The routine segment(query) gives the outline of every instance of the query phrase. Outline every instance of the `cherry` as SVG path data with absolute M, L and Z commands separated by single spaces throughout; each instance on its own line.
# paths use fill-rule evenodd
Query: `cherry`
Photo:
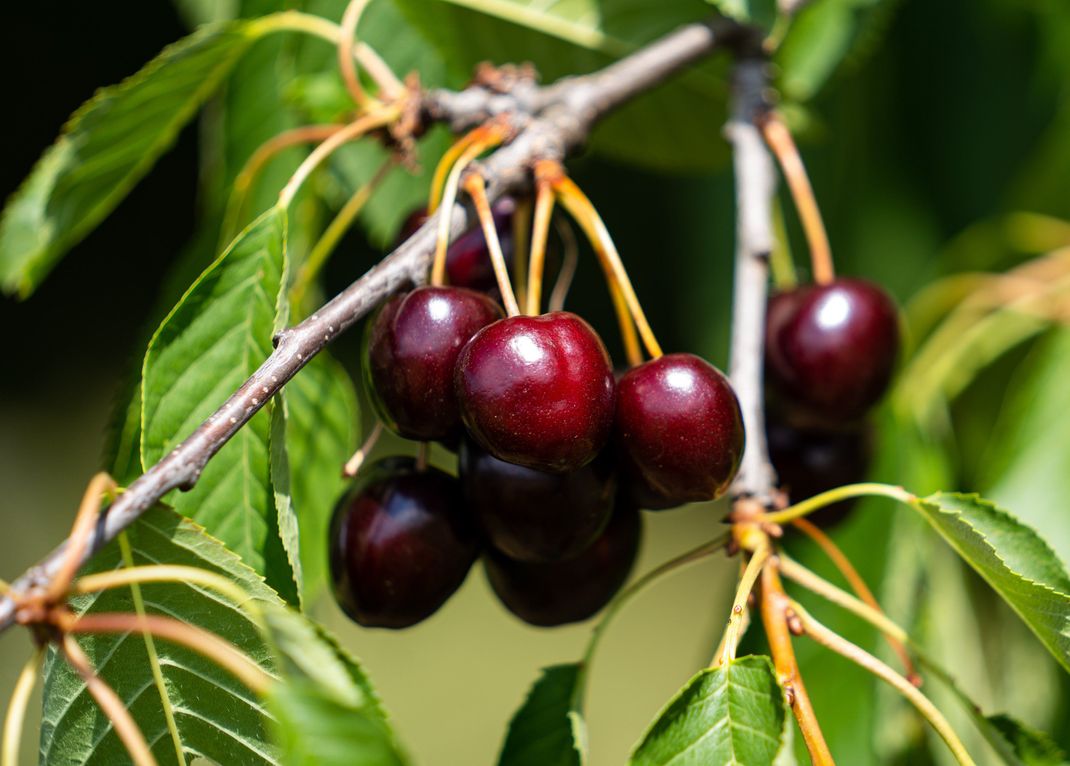
M 455 383 L 463 420 L 473 438 L 485 449 L 499 459 L 543 471 L 556 472 L 574 471 L 593 460 L 608 440 L 613 421 L 615 385 L 608 353 L 595 331 L 581 318 L 569 312 L 555 312 L 539 316 L 516 316 L 501 320 L 480 330 L 463 349 L 456 365 Z
M 588 465 L 569 473 L 548 473 L 499 460 L 469 440 L 464 440 L 459 455 L 459 472 L 467 505 L 479 522 L 488 541 L 499 551 L 516 560 L 531 562 L 548 562 L 573 556 L 589 546 L 607 524 L 612 512 L 616 490 L 616 477 L 610 460 L 602 455 Z
M 518 617 L 532 625 L 548 627 L 586 620 L 603 608 L 627 580 L 637 557 L 642 532 L 640 513 L 632 506 L 618 504 L 608 526 L 592 545 L 576 556 L 565 561 L 549 563 L 530 563 L 514 561 L 497 552 L 490 552 L 485 559 L 485 570 L 493 590 L 504 605 Z
M 401 436 L 416 440 L 448 439 L 460 429 L 460 416 L 453 384 L 454 367 L 461 349 L 478 330 L 502 317 L 502 309 L 486 295 L 468 289 L 452 287 L 421 287 L 403 296 L 392 297 L 368 324 L 365 337 L 364 369 L 371 384 L 367 387 L 381 419 Z
M 658 509 L 673 507 L 688 502 L 714 499 L 726 491 L 738 468 L 745 441 L 741 412 L 734 391 L 725 376 L 705 360 L 690 354 L 674 353 L 649 361 L 628 371 L 619 381 L 615 440 L 625 468 L 621 472 L 631 476 L 630 495 L 641 508 Z
M 331 523 L 329 557 L 335 597 L 342 609 L 356 622 L 367 627 L 403 628 L 418 623 L 435 612 L 462 583 L 477 555 L 476 535 L 464 510 L 458 481 L 433 467 L 418 471 L 412 458 L 390 458 L 374 463 L 336 507 Z
M 463 234 L 451 243 L 447 251 L 446 262 L 447 281 L 451 285 L 482 291 L 493 291 L 498 287 L 482 229 L 477 226 Z M 492 209 L 501 247 L 507 262 L 512 260 L 514 244 L 513 217 L 517 203 L 511 198 L 505 197 L 496 202 Z M 411 213 L 402 226 L 397 245 L 406 240 L 428 219 L 426 208 L 421 208 Z
M 766 332 L 766 362 L 769 381 L 786 399 L 808 413 L 830 422 L 843 422 L 857 418 L 879 400 L 890 381 L 898 351 L 899 337 L 898 317 L 895 305 L 882 288 L 868 281 L 842 278 L 825 285 L 809 285 L 776 294 L 769 302 Z
M 869 466 L 872 451 L 869 428 L 853 426 L 844 429 L 798 428 L 773 418 L 767 423 L 766 432 L 770 457 L 778 476 L 781 487 L 788 491 L 791 502 L 796 503 L 830 489 L 864 480 Z M 845 500 L 823 508 L 810 515 L 809 519 L 823 526 L 828 526 L 842 520 L 854 504 L 854 500 Z

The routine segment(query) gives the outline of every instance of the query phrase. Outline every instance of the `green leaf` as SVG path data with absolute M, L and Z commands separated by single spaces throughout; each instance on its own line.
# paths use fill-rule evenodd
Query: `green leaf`
M 531 60 L 545 81 L 595 70 L 688 22 L 709 18 L 710 8 L 703 0 L 576 0 L 539 3 L 505 0 L 396 0 L 413 25 L 423 33 L 461 78 L 468 76 L 476 64 L 485 59 L 498 64 Z M 653 168 L 695 173 L 721 166 L 728 157 L 727 145 L 717 136 L 725 117 L 727 59 L 721 57 L 695 67 L 621 108 L 596 128 L 590 144 L 593 149 L 615 159 Z
M 749 766 L 773 765 L 787 743 L 784 734 L 787 718 L 784 695 L 777 682 L 774 667 L 767 656 L 747 656 L 735 660 L 722 667 L 700 671 L 665 707 L 634 750 L 630 763 L 636 766 L 657 766 L 663 764 L 745 764 Z
M 983 577 L 1018 614 L 1065 669 L 1070 669 L 1070 580 L 1061 561 L 1043 539 L 1004 510 L 976 495 L 953 493 L 937 493 L 916 501 L 914 505 L 966 562 Z
M 295 586 L 293 605 L 301 607 L 301 597 L 304 591 L 304 582 L 300 556 L 300 531 L 298 518 L 292 501 L 290 468 L 286 442 L 287 417 L 285 400 L 280 397 L 270 408 L 271 420 L 269 438 L 269 480 L 276 517 L 275 524 Z
M 309 362 L 283 389 L 287 410 L 286 442 L 290 466 L 290 490 L 300 529 L 300 556 L 306 598 L 311 598 L 325 582 L 327 529 L 334 504 L 348 484 L 341 474 L 341 467 L 356 448 L 358 439 L 359 410 L 353 382 L 343 367 L 324 351 Z
M 210 415 L 272 353 L 271 339 L 277 320 L 286 271 L 285 241 L 286 212 L 274 207 L 250 225 L 218 259 L 197 279 L 156 331 L 148 347 L 143 368 L 141 457 L 144 469 L 156 463 Z M 297 599 L 294 573 L 280 539 L 269 469 L 270 412 L 259 412 L 206 465 L 194 490 L 174 494 L 170 500 L 177 511 L 198 521 L 239 555 L 292 603 Z
M 586 738 L 585 725 L 579 713 L 571 709 L 571 702 L 580 671 L 579 664 L 565 664 L 545 668 L 540 678 L 536 681 L 523 704 L 513 717 L 498 762 L 499 766 L 580 766 L 586 762 Z
M 187 760 L 200 755 L 220 764 L 277 764 L 274 749 L 268 741 L 264 718 L 265 707 L 257 697 L 226 672 L 194 652 L 160 640 L 154 641 L 164 685 Z M 47 663 L 41 736 L 41 764 L 106 765 L 129 762 L 125 750 L 78 675 L 53 653 Z M 165 563 L 205 568 L 231 580 L 265 608 L 282 602 L 258 575 L 197 525 L 162 507 L 148 511 L 127 530 L 135 565 Z M 170 735 L 143 636 L 136 634 L 80 636 L 78 640 L 103 678 L 114 688 L 142 730 L 160 764 L 176 764 L 175 746 Z M 173 617 L 221 635 L 270 672 L 272 658 L 260 632 L 244 611 L 220 596 L 183 581 L 140 585 L 147 612 Z M 74 599 L 74 611 L 133 612 L 133 601 L 128 587 Z M 106 571 L 123 565 L 119 548 L 114 542 L 95 556 L 86 571 Z
M 1034 730 L 1006 715 L 1000 714 L 982 719 L 989 725 L 982 728 L 992 745 L 1010 766 L 1064 766 L 1067 762 L 1065 754 L 1046 733 Z M 986 728 L 992 731 L 991 737 Z
M 723 15 L 741 22 L 756 25 L 768 30 L 772 27 L 777 15 L 777 4 L 775 0 L 706 0 Z
M 178 133 L 211 94 L 255 38 L 254 26 L 238 23 L 211 25 L 168 47 L 140 71 L 119 84 L 101 90 L 71 117 L 55 144 L 46 151 L 23 184 L 8 202 L 0 222 L 0 282 L 6 291 L 28 296 L 66 251 L 93 229 L 117 204 L 173 143 Z

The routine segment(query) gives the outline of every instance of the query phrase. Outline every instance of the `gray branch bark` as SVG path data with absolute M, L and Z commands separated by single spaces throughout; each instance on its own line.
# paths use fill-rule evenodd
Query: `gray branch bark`
M 442 122 L 459 131 L 479 124 L 494 114 L 508 117 L 516 137 L 480 164 L 491 200 L 529 185 L 531 165 L 538 159 L 563 159 L 584 144 L 594 124 L 625 102 L 658 85 L 718 48 L 753 45 L 753 33 L 746 28 L 721 20 L 685 26 L 600 71 L 539 88 L 530 82 L 518 84 L 511 92 L 500 93 L 478 86 L 460 92 L 432 91 L 426 95 L 423 111 L 428 120 Z M 423 283 L 430 267 L 439 215 L 449 215 L 451 235 L 455 237 L 475 224 L 463 204 L 434 215 L 419 231 L 367 273 L 301 323 L 278 334 L 274 351 L 255 373 L 178 447 L 132 483 L 101 517 L 82 560 L 87 560 L 171 490 L 193 488 L 207 463 L 234 434 L 316 354 L 388 296 L 406 284 Z M 0 632 L 14 623 L 17 597 L 46 586 L 61 566 L 66 541 L 14 582 L 10 593 L 0 600 Z

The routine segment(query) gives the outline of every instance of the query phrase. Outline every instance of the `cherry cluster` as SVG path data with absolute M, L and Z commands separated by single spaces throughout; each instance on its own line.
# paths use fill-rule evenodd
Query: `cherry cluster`
M 883 289 L 869 281 L 839 277 L 827 283 L 806 285 L 777 293 L 769 300 L 766 326 L 767 436 L 770 456 L 782 485 L 794 503 L 839 486 L 863 480 L 868 469 L 871 452 L 871 430 L 864 416 L 885 392 L 893 373 L 899 346 L 899 326 L 896 305 Z M 851 506 L 847 500 L 819 510 L 812 518 L 816 523 L 830 524 L 842 519 Z
M 399 436 L 423 442 L 436 441 L 458 452 L 458 478 L 409 458 L 387 458 L 368 468 L 336 508 L 331 531 L 331 568 L 336 598 L 344 610 L 361 625 L 396 628 L 412 625 L 434 613 L 461 584 L 481 551 L 488 580 L 501 602 L 518 617 L 534 625 L 551 626 L 584 620 L 602 608 L 625 582 L 637 556 L 641 534 L 640 508 L 665 509 L 722 495 L 736 473 L 744 446 L 743 422 L 736 396 L 724 374 L 693 354 L 668 354 L 635 366 L 616 379 L 609 354 L 595 330 L 578 315 L 565 311 L 507 317 L 492 295 L 491 268 L 484 244 L 467 236 L 450 246 L 446 263 L 451 285 L 421 287 L 389 299 L 368 322 L 363 351 L 367 387 L 381 421 Z M 510 214 L 499 209 L 496 224 L 502 241 L 511 241 Z

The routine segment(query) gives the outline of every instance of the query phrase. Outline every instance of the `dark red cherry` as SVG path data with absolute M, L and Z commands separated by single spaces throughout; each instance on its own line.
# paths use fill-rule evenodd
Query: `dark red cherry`
M 404 437 L 416 440 L 448 439 L 460 430 L 460 415 L 453 383 L 454 368 L 462 348 L 480 329 L 502 317 L 501 308 L 486 295 L 468 289 L 452 287 L 422 287 L 402 296 L 391 298 L 368 324 L 366 329 L 364 369 L 368 377 L 372 399 L 381 418 L 391 429 Z
M 632 498 L 642 507 L 653 509 L 672 507 L 683 503 L 715 499 L 725 491 L 737 471 L 744 447 L 744 430 L 738 401 L 727 378 L 708 362 L 692 354 L 676 353 L 651 360 L 628 371 L 619 381 L 615 440 L 622 459 L 622 473 L 632 474 Z
M 569 312 L 556 312 L 538 316 L 516 316 L 496 322 L 477 333 L 462 351 L 457 364 L 455 382 L 463 420 L 474 440 L 497 458 L 541 471 L 560 472 L 574 471 L 594 459 L 610 436 L 614 410 L 615 384 L 608 353 L 594 330 L 581 318 Z
M 578 470 L 567 473 L 546 473 L 497 459 L 469 440 L 464 440 L 459 455 L 459 473 L 468 509 L 478 521 L 488 542 L 499 551 L 516 560 L 531 562 L 545 562 L 564 559 L 577 554 L 591 544 L 608 522 L 612 512 L 616 490 L 616 479 L 611 460 L 603 455 Z
M 859 417 L 880 399 L 887 387 L 893 371 L 899 346 L 899 327 L 896 305 L 882 288 L 868 281 L 842 278 L 825 285 L 807 285 L 775 295 L 769 302 L 766 332 L 766 368 L 769 382 L 787 401 L 822 419 L 841 423 Z
M 476 534 L 465 512 L 458 481 L 433 467 L 419 471 L 411 458 L 389 458 L 369 466 L 354 487 L 337 505 L 331 524 L 329 556 L 335 597 L 342 609 L 356 622 L 367 627 L 403 628 L 418 623 L 435 612 L 462 583 L 477 555 Z
M 449 285 L 484 291 L 496 290 L 497 284 L 482 228 L 476 226 L 453 241 L 447 251 L 446 270 Z M 492 210 L 499 239 L 506 262 L 511 262 L 514 248 L 513 216 L 516 208 L 516 201 L 506 196 L 495 203 Z M 407 218 L 399 234 L 398 245 L 412 235 L 428 218 L 426 209 L 417 209 Z
M 585 620 L 601 610 L 618 591 L 627 579 L 637 558 L 642 531 L 640 514 L 634 507 L 618 505 L 608 526 L 592 545 L 576 556 L 565 561 L 546 563 L 528 563 L 514 561 L 495 551 L 485 556 L 485 568 L 489 582 L 501 602 L 518 617 L 532 625 L 549 627 Z
M 778 476 L 780 486 L 787 491 L 791 502 L 796 503 L 830 489 L 864 480 L 869 467 L 872 449 L 869 429 L 865 426 L 853 426 L 841 429 L 797 428 L 772 418 L 767 424 L 766 431 L 770 457 Z M 846 500 L 823 508 L 807 517 L 816 523 L 827 526 L 842 520 L 853 505 L 854 500 Z

